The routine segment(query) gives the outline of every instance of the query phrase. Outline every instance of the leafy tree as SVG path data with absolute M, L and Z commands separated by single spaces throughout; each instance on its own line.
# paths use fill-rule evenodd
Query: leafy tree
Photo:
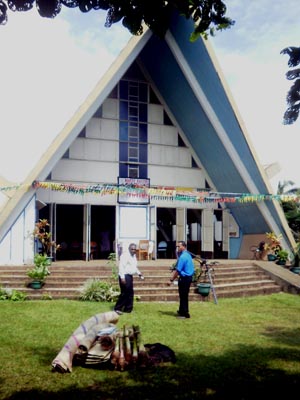
M 294 182 L 289 180 L 289 181 L 278 182 L 277 190 L 277 194 L 281 195 L 284 194 L 290 193 L 290 190 L 286 191 L 286 188 L 294 185 Z
M 282 207 L 284 212 L 290 228 L 293 233 L 294 237 L 296 241 L 299 239 L 300 233 L 300 211 L 299 204 L 294 201 L 283 201 L 282 203 Z
M 284 125 L 292 124 L 298 119 L 300 107 L 300 68 L 296 68 L 300 63 L 300 47 L 287 47 L 281 51 L 281 54 L 286 54 L 289 56 L 288 65 L 292 69 L 286 73 L 286 78 L 289 80 L 295 80 L 294 83 L 289 90 L 286 97 L 287 105 L 288 106 L 284 114 L 283 121 Z
M 283 209 L 286 218 L 289 226 L 293 234 L 296 241 L 298 242 L 300 237 L 300 204 L 295 201 L 292 200 L 288 201 L 281 201 L 281 205 Z M 291 188 L 287 190 L 287 188 L 294 185 L 294 181 L 285 181 L 283 182 L 279 182 L 277 189 L 277 194 L 282 195 L 295 195 L 300 196 L 300 188 Z
M 108 27 L 117 22 L 122 21 L 123 26 L 129 30 L 132 35 L 139 35 L 143 33 L 143 22 L 158 36 L 163 38 L 169 26 L 171 13 L 176 10 L 181 15 L 188 19 L 191 18 L 195 24 L 190 40 L 195 41 L 201 34 L 206 38 L 208 34 L 214 35 L 215 31 L 228 28 L 234 24 L 234 21 L 225 16 L 226 12 L 226 5 L 220 0 L 0 0 L 0 24 L 6 24 L 8 19 L 8 11 L 27 11 L 36 6 L 38 12 L 42 17 L 53 18 L 59 14 L 63 6 L 70 8 L 78 8 L 81 12 L 85 13 L 91 10 L 103 10 L 107 11 L 105 26 Z

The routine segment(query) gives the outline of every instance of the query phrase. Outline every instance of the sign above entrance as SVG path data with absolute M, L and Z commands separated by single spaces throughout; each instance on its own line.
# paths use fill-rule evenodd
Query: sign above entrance
M 150 189 L 150 179 L 128 178 L 124 178 L 118 177 L 118 203 L 123 204 L 149 204 L 150 202 L 149 187 Z

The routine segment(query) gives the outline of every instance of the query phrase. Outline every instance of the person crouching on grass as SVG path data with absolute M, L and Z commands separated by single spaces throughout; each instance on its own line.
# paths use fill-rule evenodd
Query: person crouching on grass
M 194 271 L 194 265 L 193 260 L 190 253 L 186 250 L 186 243 L 183 241 L 178 241 L 178 251 L 179 257 L 177 261 L 176 267 L 168 284 L 169 285 L 178 277 L 179 306 L 179 310 L 177 311 L 178 317 L 181 319 L 190 318 L 189 309 L 189 292 L 193 277 Z
M 124 312 L 131 313 L 133 308 L 134 295 L 133 282 L 133 275 L 137 274 L 141 279 L 145 279 L 139 270 L 137 266 L 136 249 L 136 245 L 133 243 L 131 243 L 128 248 L 129 252 L 125 252 L 121 254 L 119 264 L 119 284 L 121 292 L 114 308 L 114 311 L 120 315 Z

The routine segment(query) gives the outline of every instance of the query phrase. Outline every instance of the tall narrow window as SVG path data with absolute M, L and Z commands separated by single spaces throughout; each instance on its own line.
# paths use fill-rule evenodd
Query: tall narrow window
M 121 80 L 120 83 L 120 120 L 119 141 L 120 139 L 119 152 L 120 156 L 119 161 L 119 177 L 142 178 L 147 178 L 147 164 L 148 160 L 147 153 L 147 118 L 148 85 L 144 82 Z

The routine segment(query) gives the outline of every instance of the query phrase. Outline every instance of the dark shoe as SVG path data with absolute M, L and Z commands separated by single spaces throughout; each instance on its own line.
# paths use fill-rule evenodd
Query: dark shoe
M 179 313 L 177 317 L 179 319 L 186 319 L 190 318 L 190 314 L 180 315 Z
M 191 317 L 189 313 L 185 314 L 180 314 L 179 310 L 177 310 L 178 317 L 188 318 L 192 318 Z
M 124 310 L 124 313 L 131 313 L 133 311 L 131 310 Z
M 114 310 L 118 315 L 122 315 L 124 313 L 122 311 L 118 310 Z

